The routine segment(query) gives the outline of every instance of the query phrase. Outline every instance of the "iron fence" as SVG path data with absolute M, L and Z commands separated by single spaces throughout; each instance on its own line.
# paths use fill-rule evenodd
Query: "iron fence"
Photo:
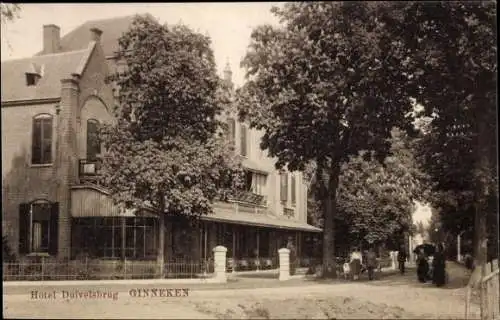
M 128 260 L 124 261 L 116 260 L 97 260 L 93 259 L 58 261 L 46 261 L 44 258 L 37 261 L 3 262 L 3 281 L 30 281 L 53 280 L 83 280 L 128 279 L 144 279 L 167 278 L 181 279 L 192 278 L 201 278 L 210 277 L 214 270 L 214 265 L 213 260 L 187 260 L 181 259 L 169 260 L 164 263 L 163 268 L 155 261 L 140 261 Z
M 245 271 L 266 270 L 275 269 L 279 267 L 279 262 L 277 257 L 262 257 L 258 258 L 243 258 L 237 259 L 229 258 L 227 259 L 226 268 L 227 272 L 236 271 Z

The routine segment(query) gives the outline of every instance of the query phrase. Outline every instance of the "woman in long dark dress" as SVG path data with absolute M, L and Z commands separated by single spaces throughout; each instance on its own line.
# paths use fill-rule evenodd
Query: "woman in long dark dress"
M 446 281 L 446 276 L 445 265 L 446 265 L 444 253 L 444 249 L 441 243 L 437 247 L 436 253 L 434 254 L 433 265 L 433 283 L 437 286 L 439 287 L 444 285 Z
M 427 260 L 427 258 L 422 248 L 418 253 L 418 258 L 417 273 L 418 279 L 420 282 L 425 283 L 427 278 L 427 275 L 429 270 L 429 266 Z

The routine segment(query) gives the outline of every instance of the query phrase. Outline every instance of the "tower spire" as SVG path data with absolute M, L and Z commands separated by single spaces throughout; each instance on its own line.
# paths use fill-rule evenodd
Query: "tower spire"
M 229 61 L 229 59 L 227 56 L 226 60 L 226 64 L 224 70 L 224 80 L 228 82 L 228 83 L 232 83 L 232 73 Z

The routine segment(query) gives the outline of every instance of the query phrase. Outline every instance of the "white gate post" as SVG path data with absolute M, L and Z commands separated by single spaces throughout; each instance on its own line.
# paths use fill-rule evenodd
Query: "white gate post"
M 286 248 L 282 248 L 278 250 L 279 256 L 279 280 L 282 281 L 289 280 L 290 278 L 290 250 Z
M 392 251 L 390 252 L 391 258 L 391 268 L 392 270 L 396 270 L 398 268 L 397 265 L 397 256 L 398 252 L 396 251 Z
M 223 283 L 227 282 L 226 269 L 226 254 L 227 250 L 228 249 L 223 246 L 217 246 L 213 249 L 214 257 L 214 267 L 215 279 Z

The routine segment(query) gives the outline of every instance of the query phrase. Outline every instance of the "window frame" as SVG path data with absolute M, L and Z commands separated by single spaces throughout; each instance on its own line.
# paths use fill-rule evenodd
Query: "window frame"
M 288 202 L 288 173 L 285 171 L 281 171 L 280 174 L 280 200 L 283 204 L 287 204 Z
M 102 151 L 102 144 L 99 138 L 99 132 L 101 124 L 100 121 L 94 118 L 89 118 L 91 119 L 87 119 L 86 124 L 86 156 L 86 160 L 95 161 L 101 157 Z M 92 147 L 89 132 L 89 125 L 90 123 L 95 124 L 97 129 L 97 133 L 96 131 L 97 136 L 96 147 L 98 144 L 98 152 L 95 154 L 93 158 L 90 156 L 93 156 L 89 154 L 89 147 Z
M 19 203 L 19 254 L 34 255 L 41 255 L 54 256 L 58 254 L 59 232 L 59 202 L 52 202 L 46 199 L 37 199 L 27 203 Z M 35 221 L 47 221 L 46 228 L 41 227 L 39 238 L 39 246 L 35 247 Z M 46 206 L 46 212 L 38 211 L 42 213 L 42 217 L 35 218 L 35 211 L 37 206 Z M 46 238 L 46 246 L 42 247 L 44 238 Z
M 158 244 L 156 240 L 158 233 L 158 221 L 153 217 L 125 217 L 125 238 L 121 240 L 122 232 L 122 217 L 94 217 L 90 218 L 72 218 L 72 241 L 71 250 L 72 257 L 76 257 L 80 255 L 88 255 L 93 258 L 112 260 L 121 260 L 123 253 L 128 260 L 149 260 L 153 259 L 157 256 Z M 73 237 L 79 234 L 88 227 L 90 235 L 100 235 L 109 240 L 100 243 L 88 239 L 83 241 Z M 137 235 L 139 228 L 144 236 L 139 242 Z M 134 239 L 131 247 L 129 244 L 130 239 Z M 126 252 L 122 253 L 123 246 Z M 124 246 L 122 241 L 126 241 Z
M 31 156 L 30 162 L 32 166 L 50 166 L 53 164 L 54 160 L 54 115 L 47 113 L 41 113 L 36 115 L 32 117 L 31 136 Z M 36 163 L 34 157 L 36 153 L 35 150 L 36 137 L 35 136 L 35 129 L 37 121 L 40 121 L 39 129 L 40 131 L 40 143 L 39 147 L 38 154 L 40 160 Z M 46 160 L 44 157 L 44 145 L 50 140 L 50 155 L 50 159 Z M 50 124 L 50 139 L 45 138 L 44 135 L 44 124 L 47 120 Z

